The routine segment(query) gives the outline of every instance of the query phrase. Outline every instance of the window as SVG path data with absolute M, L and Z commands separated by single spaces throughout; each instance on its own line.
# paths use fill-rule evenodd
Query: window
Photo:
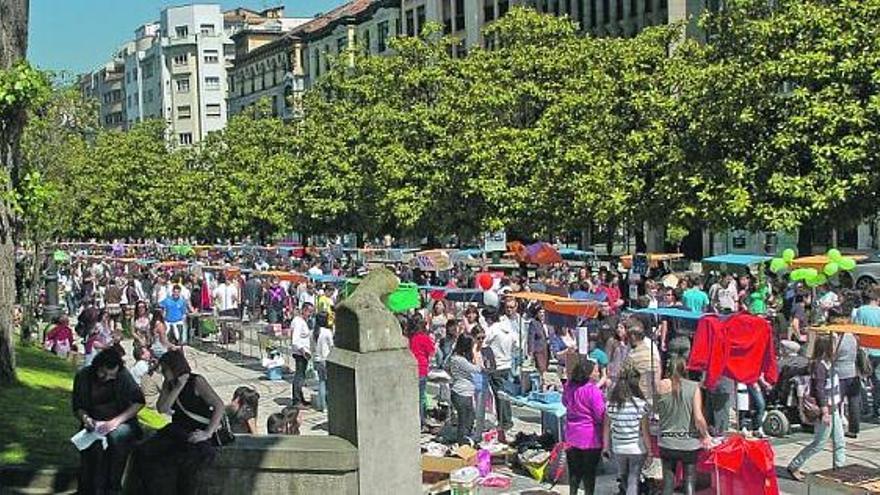
M 383 21 L 378 24 L 378 30 L 377 49 L 379 53 L 385 52 L 387 48 L 387 43 L 389 35 L 389 25 L 388 21 Z
M 185 54 L 176 55 L 172 58 L 173 64 L 173 65 L 177 66 L 186 65 L 188 61 L 188 54 L 184 53 Z
M 175 33 L 177 38 L 184 38 L 188 36 L 188 26 L 184 25 L 180 26 L 176 26 L 175 29 Z
M 215 34 L 215 26 L 212 24 L 201 24 L 200 27 L 200 31 L 201 35 L 206 36 L 214 36 Z
M 406 34 L 409 36 L 415 36 L 415 20 L 414 11 L 415 10 L 411 9 L 406 12 L 405 16 L 406 22 Z
M 347 37 L 344 36 L 337 39 L 336 47 L 337 49 L 337 53 L 341 53 L 346 50 L 347 42 Z
M 366 53 L 370 53 L 371 51 L 371 32 L 369 28 L 368 28 L 363 31 L 362 36 L 363 34 L 363 45 L 365 48 Z
M 597 0 L 590 0 L 590 27 L 597 27 Z
M 321 72 L 321 61 L 320 52 L 318 48 L 317 47 L 314 51 L 315 67 L 315 75 L 316 77 L 320 76 Z
M 179 144 L 182 145 L 191 145 L 193 141 L 192 138 L 192 134 L 190 133 L 180 133 L 179 136 Z
M 498 3 L 498 17 L 504 16 L 509 10 L 509 0 L 499 0 Z
M 648 13 L 653 12 L 653 0 L 645 0 L 645 12 Z
M 206 104 L 206 113 L 207 117 L 221 117 L 221 104 Z
M 630 0 L 630 15 L 632 16 L 636 16 L 638 12 L 638 0 Z
M 416 8 L 417 29 L 419 34 L 424 27 L 426 20 L 426 16 L 425 7 L 426 6 L 422 5 Z
M 129 95 L 127 97 L 127 106 L 130 107 L 132 106 L 132 97 L 133 96 Z
M 621 21 L 619 20 L 623 20 L 624 16 L 624 11 L 623 13 L 624 7 L 624 0 L 616 0 L 616 20 Z
M 204 50 L 204 62 L 207 64 L 214 64 L 219 63 L 219 55 L 217 50 Z
M 215 76 L 209 76 L 205 78 L 205 85 L 206 89 L 211 90 L 220 90 L 220 78 Z
M 190 90 L 190 83 L 189 78 L 183 78 L 179 79 L 176 79 L 176 85 L 178 93 L 188 93 Z
M 153 75 L 153 70 L 154 70 L 152 61 L 151 60 L 146 62 L 143 65 L 142 74 L 143 72 L 143 78 L 146 79 L 151 78 Z
M 659 4 L 661 9 L 665 9 L 668 8 L 668 0 L 660 0 Z
M 148 102 L 152 102 L 153 100 L 153 91 L 152 89 L 148 89 L 146 93 L 146 101 Z
M 451 0 L 443 0 L 442 7 L 441 16 L 445 34 L 450 34 L 452 31 L 452 9 Z
M 454 31 L 460 31 L 465 29 L 465 0 L 455 0 L 455 10 L 454 27 Z
M 187 120 L 191 118 L 191 106 L 188 105 L 184 106 L 177 106 L 177 114 L 178 120 Z
M 602 24 L 606 24 L 610 22 L 610 0 L 602 0 L 603 13 L 602 14 Z
M 484 22 L 489 22 L 495 19 L 495 15 L 494 0 L 484 0 Z

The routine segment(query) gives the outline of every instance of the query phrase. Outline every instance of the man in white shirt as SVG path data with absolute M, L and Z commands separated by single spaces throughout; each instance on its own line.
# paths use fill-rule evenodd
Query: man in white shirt
M 212 296 L 215 305 L 218 309 L 219 316 L 233 317 L 238 316 L 239 298 L 239 291 L 235 284 L 227 282 L 224 274 L 220 274 L 218 278 L 219 284 L 213 291 Z
M 489 307 L 483 310 L 483 316 L 489 325 L 482 347 L 491 349 L 495 362 L 495 369 L 491 371 L 490 376 L 491 384 L 495 400 L 496 411 L 499 427 L 503 430 L 508 430 L 513 426 L 511 405 L 509 400 L 501 400 L 499 393 L 504 390 L 505 386 L 510 380 L 513 357 L 517 347 L 517 338 L 508 322 L 501 322 L 496 309 Z
M 292 388 L 292 397 L 293 405 L 308 404 L 304 398 L 302 389 L 305 381 L 305 376 L 307 367 L 312 354 L 311 347 L 311 331 L 307 322 L 311 317 L 314 310 L 314 306 L 309 304 L 305 304 L 297 315 L 293 319 L 291 323 L 292 339 L 292 353 L 295 363 L 295 370 Z
M 306 285 L 305 289 L 299 293 L 298 297 L 299 307 L 302 308 L 306 304 L 316 305 L 316 296 L 314 286 L 310 280 Z

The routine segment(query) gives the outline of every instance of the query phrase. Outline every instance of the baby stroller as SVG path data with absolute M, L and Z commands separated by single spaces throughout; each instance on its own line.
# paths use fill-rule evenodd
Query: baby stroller
M 801 356 L 784 357 L 780 362 L 780 372 L 779 379 L 774 387 L 767 393 L 767 412 L 763 424 L 763 429 L 766 434 L 775 437 L 784 437 L 790 432 L 792 425 L 802 424 L 802 420 L 800 412 L 800 398 L 809 385 L 810 374 L 809 369 L 809 360 Z

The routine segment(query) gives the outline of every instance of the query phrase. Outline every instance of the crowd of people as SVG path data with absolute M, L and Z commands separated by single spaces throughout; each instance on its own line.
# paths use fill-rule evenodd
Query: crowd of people
M 489 304 L 447 301 L 441 291 L 425 289 L 423 308 L 397 315 L 417 365 L 420 420 L 425 431 L 433 426 L 428 394 L 437 389 L 436 404 L 448 406 L 454 428 L 449 443 L 477 443 L 485 430 L 496 429 L 502 442 L 515 425 L 509 395 L 515 394 L 524 370 L 535 370 L 539 390 L 559 390 L 566 409 L 567 462 L 572 485 L 592 494 L 600 459 L 613 456 L 624 493 L 636 494 L 652 457 L 659 456 L 664 493 L 670 493 L 677 464 L 683 465 L 685 493 L 692 493 L 698 452 L 734 428 L 729 419 L 736 408 L 736 385 L 727 377 L 710 389 L 686 366 L 694 321 L 629 311 L 633 308 L 674 308 L 699 314 L 747 312 L 769 320 L 780 354 L 791 353 L 810 359 L 808 392 L 820 411 L 812 421 L 815 439 L 788 467 L 794 478 L 801 479 L 801 466 L 831 438 L 838 463 L 844 462 L 844 438 L 858 435 L 865 395 L 863 385 L 877 386 L 873 365 L 880 364 L 880 353 L 860 348 L 857 338 L 848 333 L 837 343 L 828 337 L 810 338 L 809 327 L 844 317 L 868 326 L 880 326 L 880 291 L 861 294 L 828 285 L 813 288 L 769 274 L 712 273 L 669 278 L 662 273 L 641 277 L 633 293 L 626 273 L 607 268 L 574 268 L 565 263 L 544 269 L 496 276 Z M 82 348 L 85 367 L 78 377 L 73 407 L 84 428 L 107 433 L 113 447 L 105 452 L 84 451 L 83 472 L 87 482 L 116 490 L 121 477 L 118 461 L 131 453 L 146 480 L 157 461 L 171 452 L 210 461 L 222 419 L 227 417 L 234 433 L 257 433 L 257 393 L 246 386 L 238 389 L 227 406 L 213 391 L 205 379 L 189 370 L 183 350 L 195 338 L 202 338 L 204 314 L 266 322 L 290 329 L 293 366 L 292 406 L 267 418 L 266 434 L 298 434 L 301 408 L 326 409 L 326 361 L 333 346 L 335 304 L 342 297 L 339 284 L 315 282 L 325 276 L 363 276 L 366 268 L 351 261 L 322 257 L 303 260 L 230 259 L 223 270 L 209 270 L 191 262 L 159 269 L 98 258 L 75 259 L 62 268 L 60 280 L 67 312 L 45 336 L 45 349 L 60 355 Z M 401 263 L 391 266 L 400 279 L 424 286 L 452 288 L 474 287 L 481 269 L 458 266 L 447 272 L 421 272 Z M 515 295 L 533 291 L 572 296 L 595 303 L 600 311 L 588 318 L 565 319 L 548 312 L 541 301 Z M 762 378 L 747 387 L 752 412 L 740 415 L 736 427 L 760 438 L 766 406 L 773 385 Z M 138 410 L 146 405 L 171 416 L 171 424 L 135 449 Z M 124 368 L 123 335 L 131 336 L 134 366 Z M 294 271 L 315 276 L 291 283 L 273 273 Z M 318 389 L 307 397 L 304 388 L 309 368 L 315 371 Z M 427 385 L 441 370 L 446 375 L 435 389 Z M 880 412 L 878 401 L 871 401 L 875 418 Z M 198 462 L 185 472 L 197 472 Z

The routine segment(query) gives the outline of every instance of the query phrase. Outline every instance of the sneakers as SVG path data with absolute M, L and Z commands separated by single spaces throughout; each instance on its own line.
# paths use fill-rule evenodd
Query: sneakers
M 797 480 L 795 481 L 803 482 L 805 478 L 805 474 L 799 469 L 794 469 L 791 467 L 787 467 L 786 469 L 792 479 Z

